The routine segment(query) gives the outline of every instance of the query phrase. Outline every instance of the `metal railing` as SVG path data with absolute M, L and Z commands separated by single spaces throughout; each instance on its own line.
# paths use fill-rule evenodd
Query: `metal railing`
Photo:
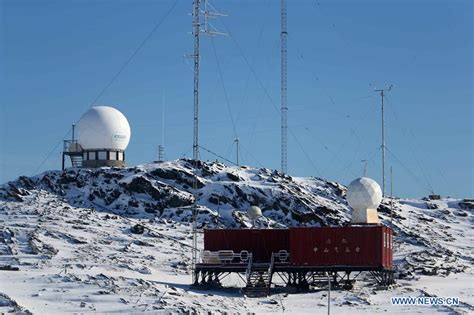
M 273 254 L 271 255 L 276 254 L 277 257 L 280 263 L 284 263 L 287 262 L 290 257 L 290 253 L 289 253 L 285 250 L 280 250 L 280 251 L 276 253 L 271 253 Z
M 252 266 L 253 256 L 251 252 L 249 255 L 249 256 L 246 272 L 246 279 L 248 285 L 250 283 L 250 279 Z
M 273 272 L 275 261 L 275 253 L 272 252 L 271 258 L 270 265 L 268 269 L 268 288 L 270 288 L 272 281 Z
M 248 251 L 244 250 L 239 253 L 235 253 L 231 250 L 225 250 L 213 251 L 205 250 L 201 252 L 201 259 L 203 263 L 207 263 L 211 264 L 216 263 L 232 263 L 236 258 L 242 263 L 247 263 L 251 255 Z
M 78 140 L 64 140 L 63 143 L 63 151 L 66 152 L 70 152 L 71 145 L 76 144 L 74 145 L 78 145 Z
M 268 273 L 270 276 L 273 272 L 273 269 L 275 261 L 275 253 L 272 252 L 270 264 L 268 269 Z

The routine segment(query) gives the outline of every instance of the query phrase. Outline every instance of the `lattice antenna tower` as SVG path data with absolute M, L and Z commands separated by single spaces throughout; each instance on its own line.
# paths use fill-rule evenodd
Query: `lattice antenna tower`
M 391 85 L 387 88 L 381 89 L 374 89 L 375 92 L 380 92 L 381 100 L 381 137 L 382 145 L 381 143 L 382 157 L 382 192 L 384 198 L 385 196 L 385 153 L 386 149 L 385 140 L 385 131 L 384 110 L 384 100 L 385 92 L 391 91 L 393 85 Z
M 197 190 L 198 183 L 197 180 L 199 160 L 199 82 L 200 60 L 200 36 L 205 35 L 209 36 L 226 35 L 226 34 L 218 31 L 210 22 L 210 19 L 226 15 L 220 13 L 206 0 L 193 0 L 193 10 L 192 14 L 193 18 L 193 23 L 194 51 L 193 55 L 194 71 L 194 108 L 193 131 L 193 155 L 195 174 L 193 184 L 193 188 L 195 195 L 194 203 L 192 211 L 192 232 L 193 236 L 192 255 L 192 282 L 193 284 L 197 282 L 195 271 L 197 260 L 197 218 L 198 208 L 197 201 L 198 197 Z
M 288 110 L 287 103 L 287 34 L 287 19 L 286 4 L 286 0 L 281 0 L 281 31 L 280 35 L 281 43 L 281 173 L 287 173 L 287 131 L 288 127 L 287 122 L 287 114 Z

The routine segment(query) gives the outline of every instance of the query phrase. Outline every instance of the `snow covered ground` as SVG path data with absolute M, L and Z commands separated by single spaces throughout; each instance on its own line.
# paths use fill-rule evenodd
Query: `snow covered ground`
M 190 288 L 191 236 L 189 222 L 189 206 L 198 193 L 202 226 L 246 226 L 249 222 L 244 210 L 253 202 L 262 205 L 264 215 L 259 224 L 274 226 L 341 224 L 347 222 L 350 211 L 344 198 L 345 188 L 341 185 L 314 178 L 292 178 L 264 169 L 228 167 L 218 163 L 205 164 L 199 174 L 199 191 L 189 188 L 194 175 L 187 160 L 159 164 L 149 164 L 126 169 L 72 170 L 65 172 L 51 172 L 5 184 L 0 189 L 0 265 L 20 270 L 0 270 L 0 312 L 47 314 L 76 313 L 156 313 L 196 311 L 202 313 L 283 313 L 306 314 L 327 312 L 327 290 L 323 288 L 304 293 L 290 291 L 278 286 L 267 298 L 246 298 L 238 289 L 245 284 L 235 275 L 224 280 L 224 290 L 198 290 Z M 460 200 L 449 199 L 435 200 L 401 200 L 395 202 L 392 225 L 395 231 L 395 257 L 397 284 L 387 290 L 378 289 L 369 277 L 361 277 L 351 291 L 337 290 L 331 292 L 331 310 L 333 314 L 390 313 L 474 313 L 473 277 L 473 210 L 459 204 Z M 390 305 L 392 296 L 421 296 L 460 297 L 460 304 L 456 306 L 406 306 Z M 383 222 L 390 225 L 389 210 L 385 201 L 379 210 Z M 130 229 L 138 223 L 145 227 L 144 234 L 133 234 Z

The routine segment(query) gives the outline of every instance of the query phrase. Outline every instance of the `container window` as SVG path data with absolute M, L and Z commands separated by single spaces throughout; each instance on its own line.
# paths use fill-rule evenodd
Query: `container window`
M 114 151 L 110 152 L 109 153 L 109 160 L 116 160 L 117 158 L 117 152 L 112 152 Z
M 83 155 L 83 160 L 88 160 L 88 152 L 84 152 Z
M 98 160 L 106 160 L 107 158 L 107 152 L 105 151 L 99 151 L 98 154 L 99 152 L 98 156 Z
M 95 150 L 94 152 L 89 152 L 89 158 L 87 159 L 91 160 L 95 160 L 97 159 Z
M 118 160 L 122 161 L 123 159 L 123 152 L 117 152 L 118 154 Z

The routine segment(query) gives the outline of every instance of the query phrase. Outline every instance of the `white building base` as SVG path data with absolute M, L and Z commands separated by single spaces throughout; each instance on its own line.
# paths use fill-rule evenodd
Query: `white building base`
M 353 224 L 379 224 L 380 222 L 378 216 L 378 214 L 377 209 L 365 209 L 363 210 L 353 210 L 351 222 Z

